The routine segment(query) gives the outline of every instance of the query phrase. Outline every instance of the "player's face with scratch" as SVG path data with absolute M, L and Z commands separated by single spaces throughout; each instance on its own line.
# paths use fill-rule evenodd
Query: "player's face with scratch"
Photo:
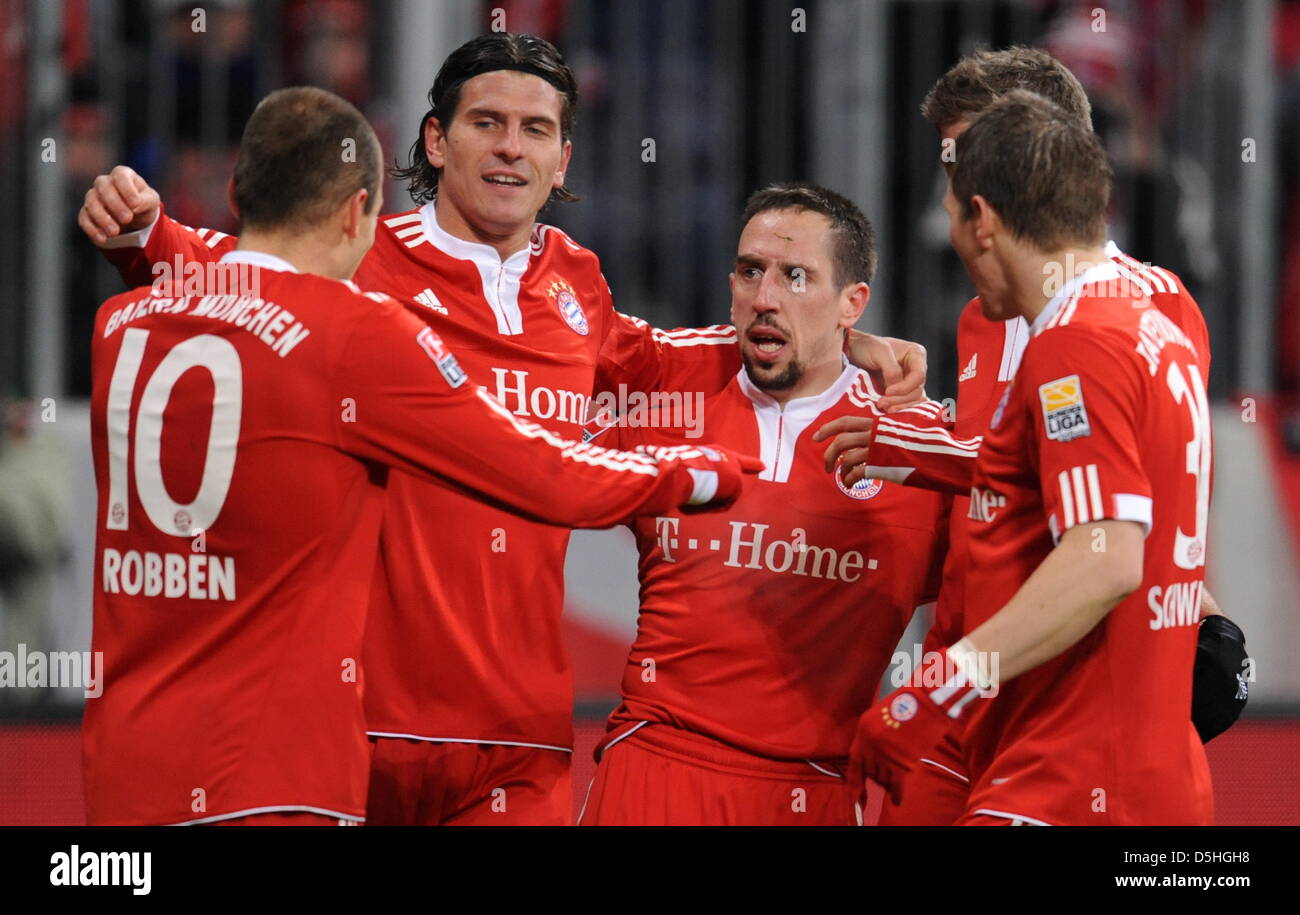
M 732 321 L 738 330 L 743 361 L 749 376 L 756 386 L 768 390 L 786 390 L 796 386 L 807 370 L 838 358 L 843 344 L 842 328 L 852 325 L 842 319 L 841 290 L 835 285 L 834 246 L 829 219 L 821 213 L 798 209 L 761 211 L 742 230 L 734 270 L 730 277 L 732 296 Z
M 451 205 L 465 222 L 484 235 L 506 236 L 531 226 L 553 189 L 563 185 L 572 145 L 561 137 L 562 96 L 556 88 L 537 75 L 505 70 L 480 74 L 464 83 L 452 123 L 445 133 L 433 119 L 426 127 L 426 152 L 433 167 L 442 169 L 439 178 L 439 196 L 442 202 Z

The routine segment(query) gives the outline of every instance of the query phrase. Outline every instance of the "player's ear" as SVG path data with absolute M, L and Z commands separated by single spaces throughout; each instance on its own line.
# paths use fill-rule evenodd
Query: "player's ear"
M 431 115 L 425 120 L 424 131 L 424 147 L 427 160 L 434 168 L 441 169 L 445 164 L 445 133 L 438 118 Z
M 364 219 L 367 202 L 369 198 L 369 190 L 361 188 L 348 197 L 343 208 L 343 230 L 348 239 L 355 239 L 360 234 Z
M 972 219 L 974 223 L 975 238 L 981 249 L 991 248 L 993 236 L 1002 229 L 1002 223 L 1000 217 L 996 211 L 982 195 L 972 195 L 971 204 L 973 210 Z
M 841 298 L 841 311 L 838 326 L 842 328 L 848 328 L 854 326 L 866 309 L 870 296 L 870 286 L 862 281 L 845 288 Z
M 571 158 L 572 150 L 572 143 L 568 140 L 564 140 L 562 148 L 562 154 L 561 161 L 553 179 L 553 187 L 557 189 L 563 187 L 568 166 Z

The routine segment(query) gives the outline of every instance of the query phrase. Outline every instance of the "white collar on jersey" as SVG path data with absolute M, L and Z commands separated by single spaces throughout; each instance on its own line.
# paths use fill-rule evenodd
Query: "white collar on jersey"
M 1120 272 L 1113 261 L 1107 260 L 1090 268 L 1066 282 L 1058 293 L 1053 297 L 1030 325 L 1030 337 L 1037 336 L 1061 309 L 1076 301 L 1079 290 L 1087 284 L 1120 278 Z
M 787 483 L 795 452 L 794 445 L 800 436 L 816 419 L 845 395 L 862 371 L 842 357 L 842 371 L 839 377 L 822 393 L 790 400 L 783 407 L 770 395 L 753 384 L 744 368 L 740 369 L 736 379 L 740 389 L 753 403 L 760 436 L 760 456 L 766 467 L 759 475 L 760 480 Z
M 220 263 L 242 263 L 276 271 L 294 273 L 300 272 L 294 265 L 283 259 L 265 252 L 245 249 L 237 249 L 229 252 L 220 258 Z
M 519 264 L 526 268 L 532 249 L 531 239 L 536 230 L 536 223 L 530 235 L 530 243 L 508 257 L 503 261 L 496 249 L 490 245 L 470 241 L 454 236 L 442 228 L 437 220 L 436 199 L 427 203 L 420 208 L 421 222 L 427 240 L 435 247 L 454 258 L 473 261 L 482 269 L 487 266 L 494 270 Z
M 1104 252 L 1107 257 L 1113 259 L 1123 255 L 1123 252 L 1114 240 L 1108 239 L 1104 247 Z
M 523 318 L 518 302 L 521 280 L 529 265 L 534 246 L 532 242 L 503 261 L 493 246 L 460 239 L 445 231 L 437 222 L 435 201 L 430 201 L 419 208 L 420 224 L 424 240 L 452 258 L 469 261 L 475 265 L 480 275 L 483 297 L 491 309 L 496 320 L 498 333 L 505 336 L 522 334 L 523 330 Z M 408 247 L 414 247 L 421 239 L 405 238 L 401 234 L 409 230 L 401 227 L 396 233 Z

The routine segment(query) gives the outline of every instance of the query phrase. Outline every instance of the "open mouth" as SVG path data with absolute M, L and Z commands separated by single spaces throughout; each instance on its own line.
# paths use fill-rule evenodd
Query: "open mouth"
M 747 332 L 746 337 L 755 353 L 766 358 L 773 359 L 779 356 L 788 347 L 788 340 L 782 332 L 768 325 L 752 326 Z
M 508 188 L 518 188 L 525 187 L 528 182 L 520 176 L 500 173 L 487 174 L 482 177 L 484 181 L 494 186 Z

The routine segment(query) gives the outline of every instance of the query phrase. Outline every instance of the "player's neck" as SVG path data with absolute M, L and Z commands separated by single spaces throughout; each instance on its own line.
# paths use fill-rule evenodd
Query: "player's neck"
M 776 391 L 770 390 L 766 391 L 783 409 L 790 401 L 818 396 L 830 388 L 839 378 L 845 368 L 843 358 L 837 353 L 834 358 L 819 363 L 814 367 L 807 368 L 798 382 L 788 389 Z
M 1102 246 L 1068 246 L 1056 252 L 1047 253 L 1027 250 L 1015 259 L 1013 267 L 1009 270 L 1010 298 L 1016 311 L 1031 324 L 1068 283 L 1095 267 L 1108 261 Z
M 288 232 L 270 232 L 254 230 L 243 230 L 236 246 L 236 250 L 255 251 L 272 255 L 290 263 L 299 273 L 310 273 L 337 279 L 350 279 L 352 271 L 346 270 L 339 252 L 331 249 L 312 234 L 292 234 Z
M 528 246 L 530 242 L 534 220 L 499 234 L 483 227 L 473 225 L 454 204 L 440 197 L 435 200 L 435 216 L 438 226 L 445 232 L 461 240 L 489 246 L 495 249 L 502 261 Z

